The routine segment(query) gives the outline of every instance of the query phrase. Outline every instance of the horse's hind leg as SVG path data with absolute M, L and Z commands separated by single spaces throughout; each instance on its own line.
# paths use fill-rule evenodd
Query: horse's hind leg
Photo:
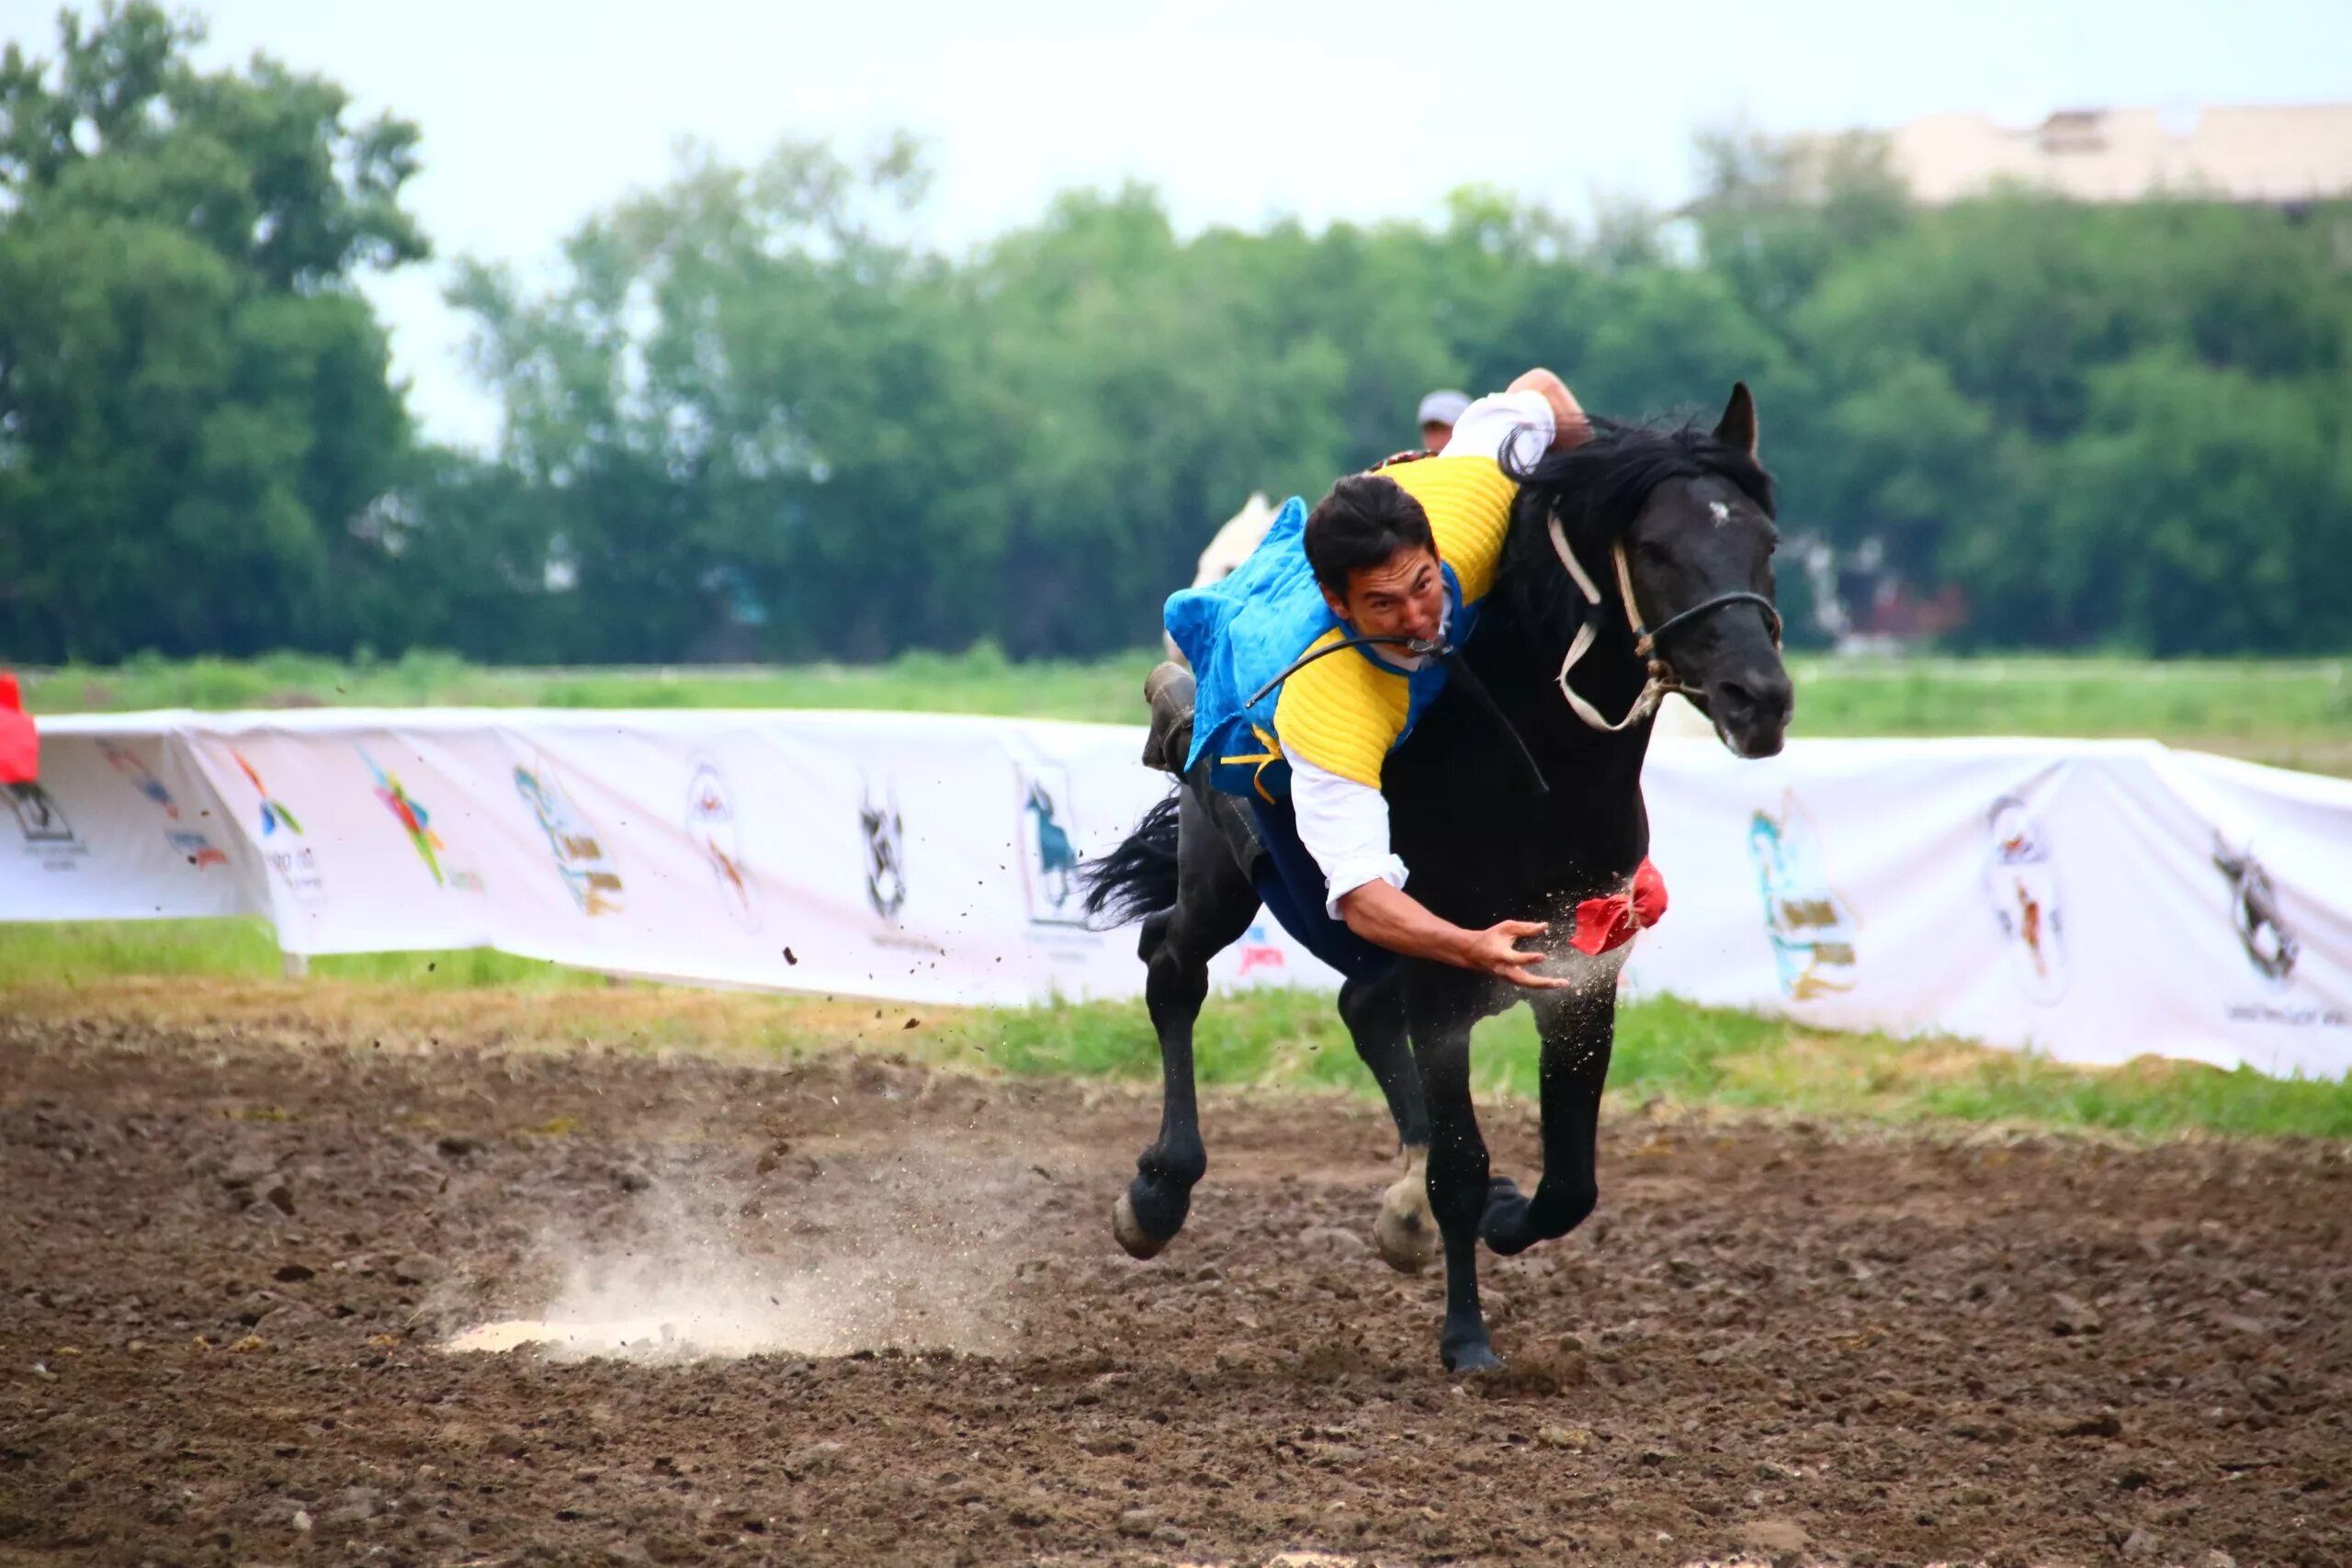
M 1401 1175 L 1384 1193 L 1374 1230 L 1376 1247 L 1384 1260 L 1401 1272 L 1419 1272 L 1436 1258 L 1440 1238 L 1428 1197 L 1426 1171 L 1430 1122 L 1418 1069 L 1411 1055 L 1399 978 L 1395 971 L 1375 980 L 1349 980 L 1339 994 L 1339 1009 L 1357 1051 L 1381 1088 L 1398 1131 L 1404 1168 Z
M 1163 1116 L 1159 1136 L 1137 1159 L 1137 1173 L 1114 1207 L 1114 1231 L 1121 1246 L 1136 1258 L 1153 1258 L 1180 1231 L 1188 1212 L 1191 1191 L 1206 1169 L 1206 1156 L 1198 1124 L 1193 1053 L 1193 1026 L 1208 989 L 1208 961 L 1244 933 L 1260 908 L 1256 891 L 1191 789 L 1180 806 L 1178 897 L 1173 907 L 1146 919 L 1139 951 L 1148 966 L 1147 1005 L 1161 1050 L 1164 1077 Z

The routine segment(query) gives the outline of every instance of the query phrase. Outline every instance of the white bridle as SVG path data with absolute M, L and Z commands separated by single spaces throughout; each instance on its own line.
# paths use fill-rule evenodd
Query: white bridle
M 1597 642 L 1599 617 L 1586 615 L 1576 632 L 1556 678 L 1560 692 L 1578 719 L 1596 731 L 1617 734 L 1652 715 L 1668 693 L 1691 694 L 1657 648 L 1664 633 L 1717 607 L 1751 601 L 1764 609 L 1776 647 L 1782 630 L 1778 612 L 1767 596 L 1744 590 L 1720 594 L 1668 618 L 1654 632 L 1645 626 L 1636 604 L 1623 541 L 1612 541 L 1612 557 L 1629 631 L 1634 635 L 1635 653 L 1645 660 L 1647 673 L 1644 686 L 1624 716 L 1612 724 L 1570 685 L 1570 672 Z M 1598 587 L 1574 554 L 1556 513 L 1546 518 L 1549 536 L 1555 551 L 1589 606 L 1597 608 L 1603 601 Z

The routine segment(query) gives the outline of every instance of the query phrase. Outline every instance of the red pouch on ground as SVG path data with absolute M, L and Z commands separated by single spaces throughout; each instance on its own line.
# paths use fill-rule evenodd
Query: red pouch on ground
M 1578 905 L 1571 944 L 1582 953 L 1596 954 L 1616 948 L 1662 918 L 1668 905 L 1664 878 L 1650 860 L 1644 858 L 1626 891 L 1607 897 L 1584 900 Z
M 32 719 L 23 712 L 17 679 L 13 673 L 0 671 L 0 784 L 33 782 L 38 777 L 39 740 Z

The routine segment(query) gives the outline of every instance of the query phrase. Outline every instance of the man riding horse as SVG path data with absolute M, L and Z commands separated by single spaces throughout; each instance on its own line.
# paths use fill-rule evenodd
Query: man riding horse
M 1090 917 L 1135 922 L 1164 1077 L 1159 1127 L 1113 1208 L 1114 1236 L 1133 1258 L 1153 1258 L 1181 1232 L 1207 1164 L 1193 1066 L 1193 1027 L 1209 990 L 1209 964 L 1267 908 L 1346 975 L 1337 1010 L 1396 1120 L 1406 1171 L 1383 1195 L 1373 1238 L 1383 1259 L 1411 1271 L 1442 1247 L 1447 1280 L 1440 1358 L 1457 1372 L 1496 1367 L 1476 1283 L 1478 1248 L 1506 1256 L 1568 1233 L 1597 1203 L 1598 1111 L 1611 1054 L 1618 975 L 1633 937 L 1664 909 L 1640 779 L 1660 700 L 1682 692 L 1735 755 L 1764 758 L 1781 750 L 1792 705 L 1772 598 L 1773 481 L 1758 461 L 1755 400 L 1741 384 L 1713 429 L 1587 421 L 1554 377 L 1533 371 L 1484 413 L 1467 410 L 1442 456 L 1340 481 L 1311 514 L 1294 500 L 1258 552 L 1224 583 L 1171 598 L 1166 620 L 1200 677 L 1162 666 L 1148 683 L 1154 721 L 1146 760 L 1183 777 L 1118 846 L 1081 873 Z M 1532 1192 L 1492 1171 L 1471 1100 L 1471 1029 L 1520 999 L 1532 1004 L 1540 1041 L 1544 1171 Z
M 1468 931 L 1433 914 L 1405 891 L 1408 870 L 1391 850 L 1382 766 L 1447 682 L 1447 668 L 1431 650 L 1466 639 L 1495 579 L 1517 489 L 1505 460 L 1517 468 L 1588 439 L 1591 427 L 1560 378 L 1540 367 L 1459 411 L 1444 446 L 1431 457 L 1341 479 L 1310 513 L 1294 497 L 1248 561 L 1222 581 L 1171 595 L 1165 612 L 1167 632 L 1193 665 L 1160 664 L 1145 685 L 1152 715 L 1144 761 L 1246 802 L 1261 853 L 1252 878 L 1266 907 L 1308 949 L 1347 976 L 1370 976 L 1401 955 L 1435 960 L 1540 989 L 1569 983 L 1534 972 L 1544 956 L 1516 945 L 1546 928 L 1520 919 Z

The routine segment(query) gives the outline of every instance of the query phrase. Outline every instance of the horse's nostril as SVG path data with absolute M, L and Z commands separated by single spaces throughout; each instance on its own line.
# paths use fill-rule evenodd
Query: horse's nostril
M 1792 690 L 1786 679 L 1767 671 L 1756 671 L 1718 682 L 1710 694 L 1720 718 L 1730 724 L 1758 724 L 1785 723 L 1792 707 Z

